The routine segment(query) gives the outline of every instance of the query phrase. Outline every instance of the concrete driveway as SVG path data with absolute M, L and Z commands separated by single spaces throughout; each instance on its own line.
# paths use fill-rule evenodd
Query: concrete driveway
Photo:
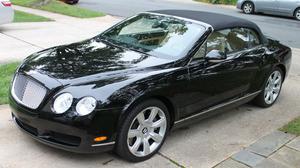
M 14 124 L 11 118 L 9 109 L 7 105 L 0 106 L 0 167 L 11 168 L 23 167 L 21 168 L 48 167 L 122 167 L 177 167 L 180 165 L 186 167 L 208 168 L 216 165 L 238 151 L 252 143 L 263 136 L 272 132 L 294 118 L 300 115 L 300 106 L 299 102 L 300 96 L 300 79 L 299 62 L 300 50 L 295 49 L 293 63 L 288 79 L 285 81 L 281 95 L 276 103 L 273 107 L 266 109 L 258 108 L 251 105 L 245 105 L 208 119 L 202 121 L 197 124 L 171 132 L 159 154 L 147 161 L 133 164 L 122 160 L 115 155 L 110 153 L 87 155 L 75 154 L 51 148 L 35 141 L 20 131 Z
M 114 17 L 108 15 L 104 17 L 95 18 L 87 19 L 81 19 L 38 10 L 16 6 L 13 8 L 19 10 L 26 12 L 31 13 L 50 18 L 56 21 L 52 22 L 46 22 L 24 23 L 13 23 L 4 25 L 0 25 L 0 63 L 6 62 L 14 60 L 21 60 L 33 53 L 50 47 L 71 43 L 90 38 L 96 36 L 109 27 L 120 20 L 120 18 Z

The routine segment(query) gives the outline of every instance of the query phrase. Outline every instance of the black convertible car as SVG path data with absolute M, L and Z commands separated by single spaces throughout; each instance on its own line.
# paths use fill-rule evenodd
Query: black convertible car
M 86 153 L 113 150 L 125 159 L 132 161 L 140 161 L 150 158 L 160 149 L 170 129 L 201 119 L 251 101 L 262 107 L 268 107 L 274 104 L 280 93 L 282 84 L 287 75 L 291 62 L 291 49 L 281 44 L 277 41 L 266 38 L 256 24 L 242 19 L 218 14 L 194 11 L 176 10 L 161 10 L 141 13 L 117 24 L 94 38 L 73 44 L 55 47 L 33 54 L 24 61 L 15 73 L 10 92 L 10 103 L 13 119 L 20 128 L 37 140 L 51 146 L 75 152 Z

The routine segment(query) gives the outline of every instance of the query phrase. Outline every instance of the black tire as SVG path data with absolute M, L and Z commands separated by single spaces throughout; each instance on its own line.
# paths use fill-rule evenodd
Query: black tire
M 251 2 L 245 2 L 242 6 L 242 11 L 246 14 L 253 14 L 255 10 L 255 7 L 253 3 Z
M 78 3 L 80 1 L 78 0 L 67 0 L 66 2 L 67 4 L 74 5 Z
M 253 103 L 258 106 L 265 108 L 272 106 L 277 100 L 280 95 L 281 90 L 282 86 L 282 83 L 284 79 L 284 75 L 282 70 L 280 68 L 276 67 L 269 73 L 269 74 L 265 80 L 264 85 L 263 85 L 261 93 L 253 100 Z M 279 71 L 281 75 L 281 83 L 278 95 L 275 100 L 271 103 L 267 103 L 265 100 L 265 90 L 268 83 L 268 80 L 271 74 L 274 74 L 272 73 L 276 71 Z
M 295 19 L 300 20 L 300 8 L 297 8 L 294 13 L 294 15 Z
M 131 109 L 124 121 L 120 129 L 118 134 L 115 148 L 115 152 L 120 156 L 126 160 L 133 162 L 138 162 L 146 160 L 150 158 L 157 153 L 163 144 L 169 131 L 170 127 L 170 116 L 167 107 L 160 101 L 155 99 L 151 99 L 140 103 Z M 164 136 L 159 146 L 153 152 L 146 156 L 142 157 L 135 156 L 135 155 L 130 152 L 127 142 L 127 137 L 131 124 L 137 115 L 145 109 L 151 107 L 157 107 L 161 109 L 165 115 L 166 119 L 166 131 Z

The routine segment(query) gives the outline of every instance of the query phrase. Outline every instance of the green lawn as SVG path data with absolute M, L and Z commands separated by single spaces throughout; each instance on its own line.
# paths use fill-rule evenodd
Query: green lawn
M 238 0 L 195 0 L 193 1 L 203 2 L 215 4 L 221 4 L 232 5 L 236 5 L 237 1 Z
M 15 9 L 14 22 L 42 22 L 51 21 L 51 19 L 45 17 L 32 14 L 31 14 L 24 12 L 16 10 Z
M 10 63 L 8 64 L 0 64 L 0 80 L 0 104 L 7 104 L 8 102 L 8 91 L 10 83 L 11 80 L 14 73 L 16 69 L 19 64 L 20 63 Z
M 53 0 L 49 3 L 45 5 L 41 6 L 37 5 L 42 0 L 11 0 L 11 1 L 13 4 L 27 7 L 34 8 L 51 12 L 62 14 L 75 17 L 82 18 L 88 18 L 104 16 L 106 14 L 104 14 L 100 12 L 93 11 L 86 9 L 81 8 L 73 5 L 69 5 L 59 1 L 55 0 Z
M 300 136 L 300 117 L 298 118 L 297 118 L 286 125 L 280 129 L 282 131 L 293 134 Z

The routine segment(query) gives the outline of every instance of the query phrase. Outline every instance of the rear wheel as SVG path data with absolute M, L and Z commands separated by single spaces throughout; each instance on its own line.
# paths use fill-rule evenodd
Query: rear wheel
M 300 8 L 299 8 L 295 10 L 294 17 L 298 20 L 300 20 Z
M 270 73 L 270 74 L 264 85 L 264 89 L 262 91 L 256 98 L 254 101 L 254 103 L 262 107 L 269 107 L 273 105 L 279 96 L 281 90 L 283 79 L 283 73 L 281 69 L 277 67 Z
M 167 109 L 165 105 L 161 102 L 157 100 L 148 100 L 134 107 L 125 120 L 123 125 L 120 131 L 118 136 L 116 150 L 119 155 L 125 159 L 131 161 L 135 162 L 142 161 L 148 159 L 158 152 L 164 141 L 169 130 L 170 124 L 170 117 Z
M 250 14 L 254 13 L 254 4 L 251 2 L 245 2 L 242 7 L 243 12 L 246 14 Z

